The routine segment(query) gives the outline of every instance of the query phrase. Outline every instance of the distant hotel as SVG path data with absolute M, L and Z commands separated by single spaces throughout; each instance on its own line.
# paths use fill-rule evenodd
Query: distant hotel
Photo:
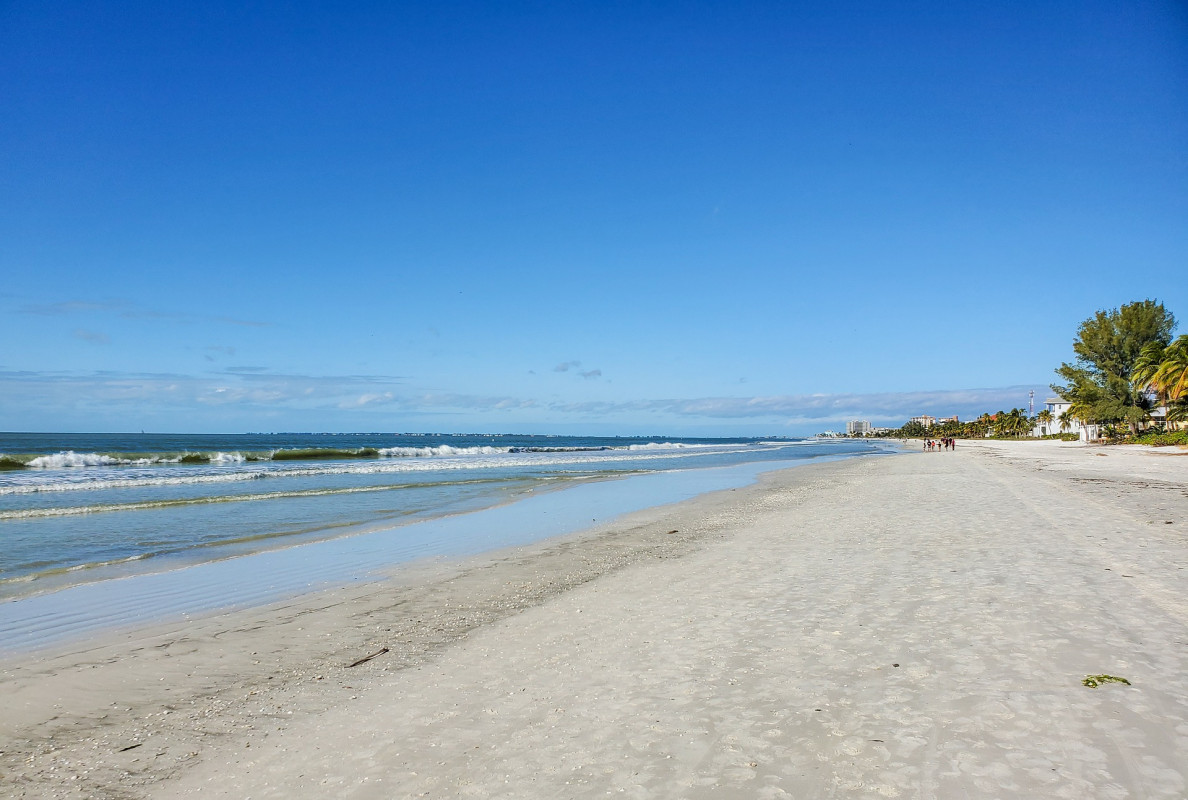
M 938 424 L 942 424 L 950 422 L 959 423 L 958 415 L 954 415 L 950 417 L 942 418 L 937 418 L 927 415 L 922 415 L 910 418 L 909 423 L 918 423 L 926 429 Z
M 846 427 L 846 431 L 847 435 L 854 436 L 854 435 L 861 436 L 869 435 L 871 432 L 871 426 L 869 422 L 865 420 L 857 420 L 847 422 Z

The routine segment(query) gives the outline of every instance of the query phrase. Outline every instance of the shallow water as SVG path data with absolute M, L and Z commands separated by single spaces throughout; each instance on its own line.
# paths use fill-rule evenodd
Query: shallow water
M 0 456 L 15 466 L 0 473 L 0 598 L 23 597 L 72 585 L 165 570 L 349 534 L 364 528 L 385 527 L 503 504 L 533 489 L 639 473 L 698 470 L 712 467 L 808 458 L 823 454 L 870 452 L 871 443 L 779 440 L 669 440 L 573 437 L 278 434 L 222 437 L 134 435 L 0 434 Z
M 252 606 L 337 585 L 379 579 L 397 565 L 430 556 L 457 556 L 529 543 L 573 532 L 634 510 L 681 501 L 709 491 L 748 485 L 762 472 L 808 463 L 809 459 L 757 461 L 724 467 L 656 472 L 615 479 L 581 483 L 556 491 L 525 491 L 518 500 L 472 513 L 455 514 L 403 525 L 175 569 L 86 584 L 0 603 L 0 649 L 24 651 L 129 625 L 168 620 L 208 611 Z M 817 455 L 817 459 L 843 457 L 848 454 Z

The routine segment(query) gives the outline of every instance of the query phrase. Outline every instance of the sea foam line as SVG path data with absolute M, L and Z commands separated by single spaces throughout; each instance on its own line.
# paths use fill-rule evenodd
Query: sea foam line
M 191 485 L 301 476 L 382 474 L 439 470 L 453 470 L 588 464 L 610 461 L 647 461 L 671 458 L 688 458 L 706 454 L 708 448 L 717 453 L 728 453 L 748 449 L 747 445 L 690 445 L 663 449 L 647 447 L 641 450 L 617 449 L 608 451 L 561 454 L 557 452 L 515 454 L 505 452 L 480 456 L 448 457 L 423 461 L 417 458 L 384 460 L 345 464 L 340 463 L 278 468 L 262 467 L 249 468 L 242 471 L 178 476 L 152 476 L 141 478 L 102 478 L 80 473 L 79 480 L 50 483 L 13 483 L 0 486 L 0 496 L 33 493 Z
M 332 460 L 362 458 L 426 458 L 494 455 L 512 453 L 559 453 L 596 451 L 712 448 L 724 445 L 669 442 L 656 442 L 621 446 L 480 446 L 460 447 L 449 445 L 414 447 L 410 446 L 347 448 L 282 448 L 262 451 L 230 452 L 180 451 L 139 454 L 64 451 L 36 456 L 0 453 L 0 458 L 7 467 L 39 470 L 74 469 L 93 467 L 141 466 L 188 464 L 229 464 L 258 461 Z

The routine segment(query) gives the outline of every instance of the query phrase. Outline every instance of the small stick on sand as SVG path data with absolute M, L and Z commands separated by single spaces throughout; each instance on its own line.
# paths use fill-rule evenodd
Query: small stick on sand
M 389 648 L 385 647 L 360 659 L 348 665 L 347 668 L 353 668 L 377 657 L 381 655 L 389 652 Z

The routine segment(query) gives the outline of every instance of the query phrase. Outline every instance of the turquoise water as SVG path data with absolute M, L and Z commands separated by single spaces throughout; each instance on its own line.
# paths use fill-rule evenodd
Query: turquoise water
M 0 598 L 22 597 L 81 584 L 199 564 L 497 506 L 544 489 L 632 475 L 686 472 L 738 465 L 798 461 L 826 455 L 872 453 L 877 445 L 856 441 L 372 434 L 263 434 L 223 436 L 0 434 L 0 526 Z M 432 554 L 423 547 L 411 557 Z M 449 549 L 444 539 L 434 547 Z

